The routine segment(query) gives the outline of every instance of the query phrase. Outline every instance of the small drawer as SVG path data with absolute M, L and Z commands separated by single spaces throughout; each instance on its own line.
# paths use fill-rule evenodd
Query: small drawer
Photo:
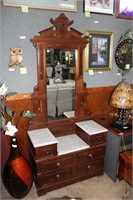
M 102 157 L 102 158 L 96 161 L 89 163 L 82 164 L 78 165 L 77 169 L 78 173 L 78 174 L 91 173 L 91 172 L 96 170 L 103 169 L 104 157 Z
M 119 180 L 120 179 L 124 178 L 132 187 L 133 185 L 132 180 L 133 176 L 132 173 L 132 169 L 130 168 L 131 169 L 127 168 L 127 170 L 124 166 L 120 166 L 119 168 L 118 175 Z
M 37 187 L 42 187 L 46 185 L 49 186 L 47 185 L 57 184 L 67 179 L 73 178 L 72 177 L 72 168 L 70 167 L 71 168 L 66 168 L 66 169 L 56 173 L 54 172 L 55 173 L 40 174 L 37 176 Z
M 31 153 L 35 160 L 37 160 L 49 157 L 50 156 L 56 156 L 57 154 L 57 144 L 53 144 L 40 147 L 38 147 L 34 148 L 31 142 L 29 140 L 29 149 Z
M 37 164 L 38 172 L 45 173 L 51 172 L 54 171 L 59 171 L 65 168 L 72 166 L 72 156 L 69 156 L 65 157 L 61 157 L 63 158 L 56 157 L 53 159 L 54 158 L 50 159 L 47 159 L 45 163 L 45 161 L 39 162 Z
M 42 159 L 46 157 L 47 158 L 49 156 L 53 156 L 57 155 L 57 141 L 53 134 L 52 133 L 48 128 L 41 128 L 43 129 L 31 130 L 33 131 L 28 131 L 29 148 L 29 149 L 31 153 L 35 160 L 37 160 Z
M 104 145 L 103 147 L 97 148 L 95 150 L 91 150 L 87 151 L 85 150 L 80 153 L 77 154 L 78 165 L 79 163 L 88 162 L 92 162 L 96 160 L 100 157 L 103 157 L 104 155 L 105 149 Z
M 102 133 L 101 133 L 93 135 L 90 136 L 90 146 L 97 145 L 101 144 L 106 142 L 106 132 Z

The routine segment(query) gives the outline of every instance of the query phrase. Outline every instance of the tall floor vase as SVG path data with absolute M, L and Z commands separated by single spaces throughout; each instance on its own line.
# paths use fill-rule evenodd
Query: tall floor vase
M 10 139 L 8 135 L 7 137 L 3 131 L 0 131 L 0 137 L 1 151 L 1 155 L 0 153 L 1 159 L 0 158 L 1 162 L 1 164 L 0 173 L 2 178 L 3 171 L 6 163 L 10 154 L 10 147 L 8 146 L 10 146 L 8 142 L 11 141 L 8 139 Z
M 23 157 L 20 151 L 18 146 L 16 137 L 11 137 L 11 152 L 8 160 L 3 171 L 3 182 L 7 190 L 12 197 L 19 199 L 24 198 L 29 192 L 32 186 L 33 180 L 32 174 L 32 170 L 30 165 L 28 161 Z

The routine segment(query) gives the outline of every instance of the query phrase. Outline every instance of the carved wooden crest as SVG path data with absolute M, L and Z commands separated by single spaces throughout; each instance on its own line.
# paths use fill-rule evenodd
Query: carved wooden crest
M 70 27 L 74 22 L 74 20 L 71 20 L 71 21 L 66 17 L 64 13 L 62 13 L 55 19 L 50 18 L 50 21 L 54 26 L 39 32 L 41 36 L 46 37 L 44 38 L 49 37 L 54 37 L 58 38 L 56 37 L 75 38 L 81 38 L 82 35 L 84 35 L 75 29 Z

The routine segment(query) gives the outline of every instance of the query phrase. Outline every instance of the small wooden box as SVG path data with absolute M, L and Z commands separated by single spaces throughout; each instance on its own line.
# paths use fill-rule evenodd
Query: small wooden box
M 99 145 L 102 144 L 106 143 L 106 137 L 107 129 L 106 129 L 102 126 L 96 122 L 92 120 L 86 120 L 88 121 L 84 121 L 76 123 L 77 127 L 76 125 L 76 132 L 78 136 L 82 138 L 85 142 L 91 146 Z
M 118 172 L 118 178 L 121 179 L 119 180 L 124 179 L 132 186 L 133 175 L 132 173 L 133 159 L 132 150 L 124 152 L 122 152 L 120 154 L 120 160 Z
M 57 155 L 57 143 L 58 143 L 56 139 L 53 135 L 49 130 L 48 128 L 42 128 L 44 129 L 39 129 L 31 131 L 28 131 L 29 141 L 29 146 L 30 152 L 31 152 L 33 157 L 37 160 L 42 159 L 49 156 L 53 156 Z

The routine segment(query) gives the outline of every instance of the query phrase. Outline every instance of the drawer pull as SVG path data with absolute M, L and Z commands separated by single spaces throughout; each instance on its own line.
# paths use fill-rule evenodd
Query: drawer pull
M 89 158 L 92 162 L 92 154 L 89 154 Z
M 57 163 L 56 164 L 59 170 L 61 166 L 59 162 Z
M 98 142 L 102 141 L 102 139 L 103 138 L 99 137 L 96 139 Z
M 89 165 L 87 167 L 89 171 L 91 168 L 91 166 Z
M 60 180 L 60 175 L 58 174 L 57 173 L 56 177 L 59 182 Z

